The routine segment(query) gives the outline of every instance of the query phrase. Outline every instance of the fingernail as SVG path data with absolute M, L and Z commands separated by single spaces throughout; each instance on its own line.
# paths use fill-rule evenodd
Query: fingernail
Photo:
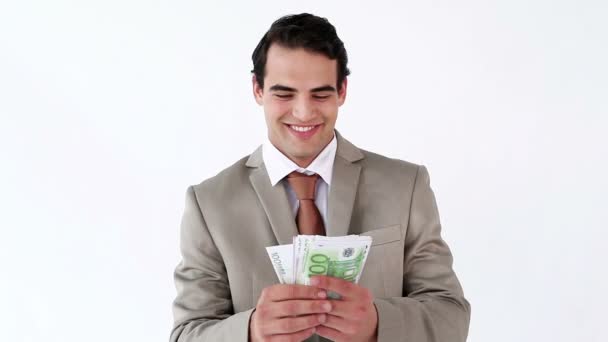
M 324 323 L 326 320 L 326 315 L 320 315 L 318 318 L 319 323 Z
M 323 310 L 327 311 L 327 312 L 331 311 L 331 304 L 329 303 L 324 303 L 322 306 Z
M 321 298 L 326 298 L 327 296 L 326 292 L 325 291 L 322 291 L 318 292 L 318 297 Z
M 319 285 L 319 279 L 315 277 L 314 277 L 310 279 L 310 284 L 314 286 Z

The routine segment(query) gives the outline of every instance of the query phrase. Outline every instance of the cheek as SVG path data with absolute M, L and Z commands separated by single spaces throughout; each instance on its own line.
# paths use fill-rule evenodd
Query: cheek
M 291 108 L 289 103 L 284 101 L 274 101 L 270 100 L 265 106 L 265 110 L 268 114 L 271 119 L 275 121 L 280 119 L 290 112 Z
M 335 102 L 329 102 L 321 104 L 317 107 L 319 111 L 325 119 L 335 120 L 337 116 L 338 108 L 337 103 Z

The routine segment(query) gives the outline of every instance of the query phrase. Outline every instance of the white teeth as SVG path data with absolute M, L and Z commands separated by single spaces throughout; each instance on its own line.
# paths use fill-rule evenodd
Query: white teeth
M 290 125 L 291 128 L 297 131 L 302 132 L 306 132 L 311 130 L 315 127 L 313 126 L 298 126 Z

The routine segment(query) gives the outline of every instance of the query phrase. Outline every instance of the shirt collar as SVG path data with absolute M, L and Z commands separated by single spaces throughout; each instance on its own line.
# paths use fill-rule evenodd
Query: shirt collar
M 334 161 L 337 148 L 337 141 L 335 132 L 333 138 L 330 142 L 312 162 L 308 167 L 304 168 L 300 167 L 282 153 L 267 139 L 263 146 L 263 158 L 272 186 L 274 186 L 291 172 L 296 171 L 310 175 L 317 173 L 329 186 L 331 182 Z

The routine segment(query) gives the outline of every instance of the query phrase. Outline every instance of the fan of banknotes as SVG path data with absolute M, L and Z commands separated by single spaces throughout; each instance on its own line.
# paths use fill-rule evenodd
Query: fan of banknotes
M 325 275 L 340 278 L 357 284 L 362 273 L 372 241 L 372 237 L 366 236 L 351 235 L 338 237 L 331 237 L 314 235 L 298 235 L 293 238 L 293 244 L 286 245 L 272 246 L 266 248 L 278 278 L 281 284 L 300 284 L 309 285 L 311 277 L 317 275 Z

